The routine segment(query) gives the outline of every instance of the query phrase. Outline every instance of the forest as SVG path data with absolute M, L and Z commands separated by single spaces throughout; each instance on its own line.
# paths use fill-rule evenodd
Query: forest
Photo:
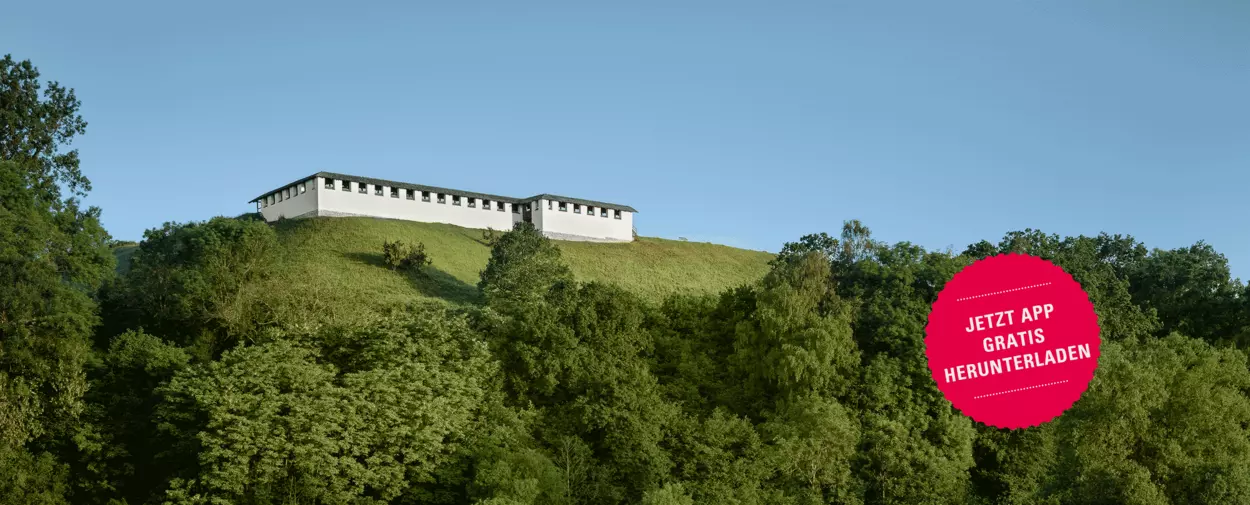
M 248 214 L 150 228 L 119 275 L 111 237 L 100 223 L 101 209 L 81 205 L 91 186 L 70 143 L 87 129 L 73 90 L 41 79 L 33 63 L 0 59 L 0 504 L 47 504 L 449 504 L 1109 504 L 1250 503 L 1250 296 L 1223 256 L 1204 242 L 1177 249 L 1154 249 L 1126 235 L 1060 236 L 1026 228 L 955 250 L 930 250 L 908 242 L 882 243 L 858 220 L 786 243 L 761 279 L 722 292 L 647 298 L 612 284 L 575 279 L 556 244 L 525 224 L 491 238 L 491 255 L 470 304 L 417 300 L 377 309 L 349 322 L 290 315 L 245 295 L 265 281 L 279 244 L 273 226 Z M 925 363 L 924 329 L 930 308 L 946 281 L 977 259 L 1010 252 L 1033 254 L 1060 265 L 1090 294 L 1101 330 L 1101 357 L 1089 388 L 1067 413 L 1040 427 L 1002 431 L 971 421 L 943 399 Z

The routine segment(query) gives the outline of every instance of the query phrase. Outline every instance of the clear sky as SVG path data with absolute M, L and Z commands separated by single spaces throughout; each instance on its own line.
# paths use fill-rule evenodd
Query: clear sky
M 1174 248 L 1205 240 L 1230 257 L 1235 276 L 1250 276 L 1250 2 L 1239 0 L 1162 1 L 1057 0 L 790 2 L 672 1 L 528 2 L 195 2 L 15 2 L 0 13 L 0 50 L 34 62 L 45 76 L 77 89 L 89 130 L 76 144 L 95 189 L 87 201 L 103 208 L 104 223 L 116 238 L 133 239 L 165 221 L 197 220 L 252 211 L 248 199 L 320 169 L 520 197 L 545 192 L 633 205 L 639 234 L 713 242 L 772 251 L 808 232 L 837 232 L 844 219 L 862 219 L 879 239 L 955 248 L 1027 227 L 1063 234 L 1131 233 L 1153 247 Z

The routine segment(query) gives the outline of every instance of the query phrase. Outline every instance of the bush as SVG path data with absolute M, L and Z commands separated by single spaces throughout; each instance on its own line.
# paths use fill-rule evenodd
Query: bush
M 383 246 L 383 262 L 393 270 L 414 271 L 420 271 L 424 267 L 430 265 L 432 261 L 425 251 L 423 244 L 419 242 L 414 245 L 410 245 L 400 241 L 386 241 Z
M 497 231 L 490 227 L 482 232 L 482 242 L 489 247 L 493 247 L 500 235 Z

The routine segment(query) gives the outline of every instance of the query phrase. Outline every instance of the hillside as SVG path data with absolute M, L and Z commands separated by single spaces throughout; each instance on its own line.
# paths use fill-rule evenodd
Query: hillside
M 285 221 L 275 225 L 282 248 L 277 275 L 252 295 L 284 313 L 299 312 L 319 320 L 352 318 L 344 312 L 360 305 L 410 301 L 416 298 L 434 298 L 457 304 L 474 303 L 479 272 L 485 267 L 491 252 L 483 239 L 483 231 L 450 225 L 369 218 L 323 218 Z M 557 241 L 565 260 L 579 280 L 611 282 L 650 300 L 657 300 L 672 292 L 713 292 L 755 281 L 765 273 L 771 254 L 719 245 L 642 237 L 632 243 L 613 244 Z M 393 272 L 382 265 L 381 246 L 386 239 L 423 243 L 434 262 L 424 277 Z M 132 246 L 116 248 L 120 271 L 133 251 Z

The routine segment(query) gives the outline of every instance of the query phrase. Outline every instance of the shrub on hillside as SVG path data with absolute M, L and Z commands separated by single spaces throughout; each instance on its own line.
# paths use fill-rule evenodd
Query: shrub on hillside
M 425 251 L 423 244 L 419 242 L 414 245 L 408 244 L 401 241 L 386 241 L 383 245 L 383 255 L 384 263 L 393 270 L 412 271 L 420 272 L 422 268 L 431 264 L 432 260 Z
M 489 227 L 482 232 L 482 242 L 489 247 L 493 247 L 500 235 L 495 229 Z

